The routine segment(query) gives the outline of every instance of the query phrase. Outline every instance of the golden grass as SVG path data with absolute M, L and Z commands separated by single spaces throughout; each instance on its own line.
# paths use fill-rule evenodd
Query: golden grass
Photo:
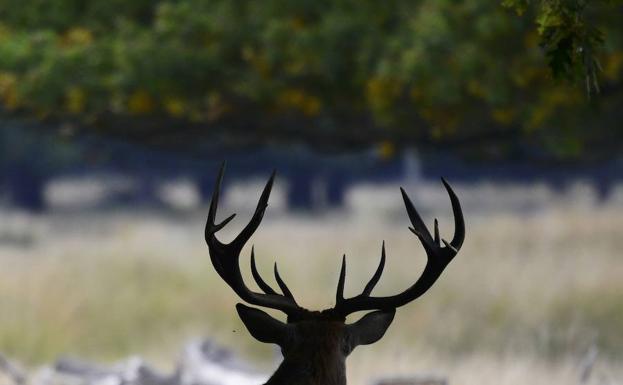
M 623 207 L 613 204 L 599 206 L 562 203 L 526 215 L 466 213 L 469 228 L 465 246 L 433 289 L 418 301 L 400 309 L 386 337 L 376 345 L 358 348 L 349 360 L 349 383 L 365 385 L 373 377 L 418 372 L 446 373 L 455 384 L 577 383 L 577 361 L 593 343 L 600 347 L 602 365 L 619 380 L 623 350 L 623 257 Z M 84 215 L 59 214 L 31 220 L 36 232 L 31 247 L 0 246 L 0 351 L 33 366 L 65 354 L 108 360 L 138 353 L 158 362 L 172 362 L 184 339 L 197 335 L 212 336 L 269 369 L 274 363 L 274 349 L 253 341 L 237 318 L 233 306 L 238 300 L 212 270 L 202 236 L 203 212 L 176 217 L 152 213 L 103 213 Z M 346 295 L 359 292 L 377 265 L 382 238 L 387 241 L 388 261 L 377 294 L 390 294 L 407 286 L 417 277 L 426 257 L 416 239 L 406 229 L 407 221 L 401 211 L 312 217 L 295 217 L 270 212 L 254 239 L 260 272 L 268 277 L 274 260 L 300 303 L 310 308 L 331 307 L 342 253 L 348 254 Z M 228 240 L 246 220 L 238 218 L 222 236 Z M 451 218 L 441 217 L 443 234 L 452 234 Z M 240 258 L 248 278 L 248 247 Z

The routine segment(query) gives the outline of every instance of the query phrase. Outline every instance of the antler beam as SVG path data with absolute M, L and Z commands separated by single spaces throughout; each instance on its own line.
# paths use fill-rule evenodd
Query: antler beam
M 239 260 L 240 252 L 260 224 L 267 206 L 275 175 L 273 172 L 262 192 L 255 211 L 250 221 L 238 235 L 228 244 L 223 243 L 216 238 L 215 234 L 229 223 L 235 217 L 234 213 L 217 225 L 215 221 L 220 191 L 226 163 L 222 163 L 212 197 L 205 229 L 205 237 L 209 250 L 211 260 L 214 267 L 221 278 L 239 295 L 241 299 L 251 304 L 279 310 L 289 315 L 295 314 L 304 310 L 298 306 L 291 293 L 279 275 L 275 264 L 275 275 L 278 283 L 284 295 L 277 294 L 261 277 L 257 271 L 255 264 L 254 250 L 251 251 L 251 268 L 254 279 L 264 293 L 258 293 L 249 289 L 246 285 L 240 271 Z
M 430 234 L 423 221 L 405 191 L 401 188 L 402 195 L 408 216 L 413 226 L 408 228 L 419 238 L 427 254 L 427 263 L 421 275 L 413 285 L 401 293 L 393 296 L 381 297 L 371 297 L 370 293 L 380 278 L 385 262 L 385 246 L 383 241 L 381 261 L 377 270 L 360 295 L 345 300 L 342 295 L 345 277 L 345 262 L 343 262 L 336 299 L 336 304 L 333 311 L 342 316 L 363 310 L 390 309 L 402 306 L 416 299 L 426 292 L 437 280 L 445 268 L 458 252 L 463 243 L 465 235 L 465 224 L 459 200 L 449 184 L 442 178 L 443 183 L 449 195 L 453 211 L 455 226 L 455 231 L 452 241 L 448 242 L 444 239 L 440 239 L 437 218 L 434 222 L 434 236 Z
M 461 248 L 465 235 L 465 224 L 459 200 L 447 181 L 442 178 L 442 182 L 449 195 L 454 216 L 455 232 L 450 242 L 440 237 L 437 218 L 435 218 L 433 236 L 429 231 L 405 191 L 401 187 L 401 193 L 411 225 L 410 229 L 419 239 L 427 254 L 427 262 L 422 273 L 413 285 L 397 295 L 382 297 L 371 297 L 371 292 L 380 279 L 385 265 L 386 256 L 385 243 L 383 242 L 380 262 L 376 271 L 364 288 L 361 294 L 351 298 L 345 299 L 343 294 L 346 274 L 346 257 L 343 257 L 337 290 L 335 307 L 324 312 L 343 318 L 352 313 L 364 310 L 389 310 L 405 305 L 424 294 L 436 281 Z M 259 226 L 267 206 L 275 175 L 274 171 L 263 190 L 252 218 L 239 234 L 228 244 L 223 243 L 216 238 L 215 234 L 224 227 L 234 218 L 235 213 L 216 225 L 215 219 L 225 166 L 224 162 L 220 169 L 210 205 L 205 232 L 205 238 L 209 248 L 211 261 L 220 277 L 245 301 L 252 304 L 282 311 L 294 319 L 299 315 L 308 311 L 298 305 L 291 292 L 281 277 L 275 264 L 274 275 L 282 294 L 278 293 L 262 279 L 256 267 L 254 250 L 252 247 L 250 261 L 253 278 L 263 293 L 254 292 L 247 287 L 240 272 L 239 257 L 241 250 Z

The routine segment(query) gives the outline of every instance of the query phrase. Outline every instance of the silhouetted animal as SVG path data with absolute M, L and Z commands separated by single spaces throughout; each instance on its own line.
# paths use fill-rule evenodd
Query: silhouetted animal
M 409 229 L 418 237 L 427 254 L 427 263 L 420 277 L 411 287 L 396 295 L 384 297 L 374 297 L 370 295 L 381 276 L 385 262 L 385 247 L 383 242 L 380 263 L 376 271 L 360 295 L 345 299 L 343 293 L 345 278 L 345 255 L 342 262 L 336 297 L 336 304 L 333 308 L 320 311 L 311 311 L 299 306 L 278 272 L 276 263 L 274 273 L 282 294 L 277 292 L 264 281 L 257 271 L 253 249 L 251 251 L 251 272 L 262 292 L 254 292 L 247 287 L 242 277 L 239 265 L 239 255 L 243 247 L 258 227 L 265 211 L 275 176 L 274 171 L 262 192 L 255 212 L 250 221 L 231 243 L 223 244 L 214 235 L 233 219 L 235 213 L 217 225 L 215 220 L 224 169 L 224 163 L 220 170 L 212 197 L 205 232 L 205 236 L 213 266 L 222 279 L 247 303 L 281 311 L 287 315 L 287 323 L 277 320 L 260 310 L 240 303 L 235 305 L 240 317 L 252 336 L 261 342 L 279 344 L 285 359 L 265 385 L 346 385 L 345 360 L 357 345 L 373 344 L 382 337 L 394 318 L 395 309 L 412 301 L 425 293 L 434 283 L 459 250 L 464 240 L 465 228 L 463 216 L 459 201 L 449 184 L 442 179 L 451 201 L 455 224 L 455 234 L 450 242 L 440 238 L 436 219 L 432 236 L 405 192 L 401 187 L 402 196 L 412 225 Z M 351 325 L 345 323 L 346 316 L 353 312 L 373 310 Z

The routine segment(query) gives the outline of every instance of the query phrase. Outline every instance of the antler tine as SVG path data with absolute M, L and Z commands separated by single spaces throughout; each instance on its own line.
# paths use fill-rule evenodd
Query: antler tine
M 236 214 L 234 213 L 217 225 L 215 222 L 216 213 L 217 209 L 222 181 L 226 164 L 224 161 L 221 165 L 215 186 L 213 191 L 212 198 L 210 204 L 208 216 L 205 230 L 205 234 L 206 240 L 217 232 L 230 222 L 234 218 Z
M 277 264 L 275 261 L 274 268 L 274 272 L 275 278 L 284 296 L 290 299 L 296 303 L 294 297 L 289 289 L 285 283 L 282 279 L 278 271 Z
M 463 243 L 465 236 L 465 224 L 463 215 L 459 200 L 452 188 L 446 180 L 442 177 L 441 179 L 443 184 L 447 191 L 450 199 L 453 211 L 453 215 L 455 220 L 455 230 L 453 238 L 450 244 L 454 249 L 456 254 L 461 247 Z
M 421 239 L 428 243 L 432 243 L 433 239 L 425 224 L 418 213 L 410 199 L 402 187 L 400 189 L 407 212 L 410 220 L 413 227 L 408 228 Z
M 245 301 L 252 304 L 280 310 L 290 316 L 304 310 L 299 307 L 280 277 L 277 280 L 285 295 L 278 295 L 260 276 L 255 265 L 255 259 L 253 247 L 251 254 L 251 268 L 254 279 L 264 293 L 252 292 L 246 285 L 240 271 L 239 258 L 241 250 L 260 224 L 267 206 L 275 175 L 273 171 L 262 192 L 255 211 L 250 221 L 233 241 L 227 244 L 223 243 L 216 238 L 215 234 L 234 218 L 235 213 L 219 224 L 215 224 L 216 215 L 221 186 L 225 168 L 225 162 L 220 168 L 211 201 L 205 231 L 205 236 L 208 246 L 212 263 L 219 276 Z
M 400 307 L 414 300 L 426 292 L 437 280 L 445 268 L 454 257 L 462 245 L 465 235 L 465 224 L 459 200 L 449 184 L 442 178 L 443 183 L 450 197 L 455 221 L 455 231 L 452 241 L 448 242 L 439 236 L 438 221 L 434 220 L 434 239 L 431 235 L 405 191 L 401 187 L 401 191 L 407 212 L 412 225 L 409 229 L 419 238 L 427 254 L 427 263 L 420 276 L 412 286 L 397 295 L 385 297 L 369 297 L 370 293 L 380 278 L 385 262 L 385 248 L 383 243 L 381 262 L 376 272 L 361 294 L 355 297 L 339 301 L 333 310 L 343 316 L 362 310 L 389 309 Z M 442 242 L 445 247 L 440 246 Z
M 435 245 L 440 246 L 440 241 L 439 230 L 438 221 L 436 217 L 434 220 L 434 241 Z
M 385 240 L 382 244 L 382 249 L 380 262 L 374 274 L 370 280 L 365 287 L 360 296 L 369 296 L 376 285 L 380 279 L 384 268 L 386 258 L 385 245 Z
M 255 281 L 258 285 L 263 291 L 264 293 L 269 294 L 277 295 L 276 291 L 265 282 L 262 278 L 257 269 L 255 262 L 254 248 L 252 245 L 251 256 L 251 269 L 252 275 Z
M 250 221 L 240 233 L 231 243 L 234 244 L 241 249 L 256 230 L 260 224 L 268 204 L 268 200 L 271 192 L 276 172 L 273 171 L 262 192 L 257 204 L 256 209 Z
M 220 188 L 224 174 L 224 170 L 227 162 L 222 162 L 219 171 L 216 181 L 211 200 L 209 209 L 208 218 L 207 217 L 208 224 L 214 224 L 218 203 L 220 192 Z
M 343 296 L 345 283 L 346 265 L 346 255 L 344 254 L 343 256 L 338 283 L 336 293 L 336 304 L 344 300 L 344 294 Z

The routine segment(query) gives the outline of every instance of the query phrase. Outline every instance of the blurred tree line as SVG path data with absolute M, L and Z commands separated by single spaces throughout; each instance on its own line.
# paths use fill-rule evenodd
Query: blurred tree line
M 73 131 L 100 131 L 146 140 L 157 137 L 211 140 L 219 135 L 249 142 L 269 137 L 275 140 L 299 140 L 337 147 L 385 142 L 400 145 L 459 145 L 479 157 L 531 156 L 552 159 L 574 159 L 619 154 L 623 137 L 619 126 L 623 113 L 623 29 L 621 0 L 546 0 L 463 1 L 451 0 L 338 1 L 150 0 L 53 0 L 4 0 L 0 2 L 0 98 L 4 115 L 31 115 L 48 122 L 73 122 Z M 602 90 L 596 97 L 587 95 L 598 87 Z

